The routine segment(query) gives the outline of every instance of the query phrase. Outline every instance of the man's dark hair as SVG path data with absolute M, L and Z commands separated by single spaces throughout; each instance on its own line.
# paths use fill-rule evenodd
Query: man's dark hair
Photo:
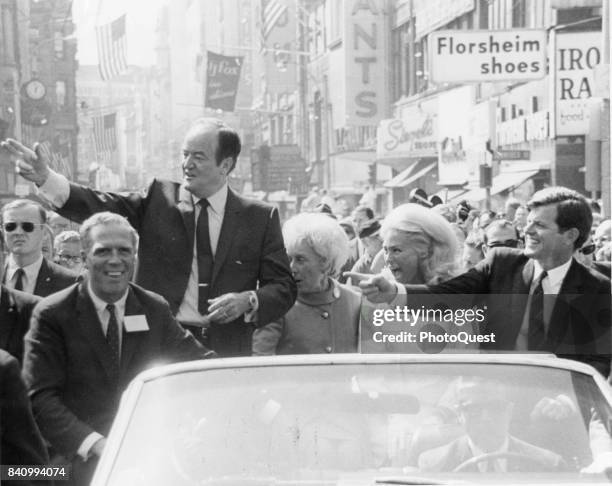
M 218 136 L 215 157 L 216 164 L 220 165 L 223 160 L 229 156 L 232 160 L 232 164 L 228 173 L 229 173 L 234 169 L 241 150 L 241 143 L 239 135 L 236 131 L 221 120 L 214 118 L 199 118 L 193 122 L 190 130 L 200 126 L 210 127 L 210 125 L 216 126 Z
M 229 171 L 230 172 L 234 169 L 241 150 L 241 143 L 240 138 L 237 132 L 228 126 L 223 124 L 219 129 L 218 136 L 218 140 L 216 158 L 217 165 L 219 165 L 224 158 L 231 157 L 233 162 Z
M 526 206 L 530 211 L 541 206 L 556 205 L 557 211 L 556 223 L 561 231 L 566 231 L 575 227 L 579 232 L 579 236 L 574 243 L 574 249 L 581 248 L 588 238 L 591 230 L 592 222 L 592 212 L 589 204 L 586 198 L 577 192 L 567 188 L 559 186 L 544 189 L 536 192 Z

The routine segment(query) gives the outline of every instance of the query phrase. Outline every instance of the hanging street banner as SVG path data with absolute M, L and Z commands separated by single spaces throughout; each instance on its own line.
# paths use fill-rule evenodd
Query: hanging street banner
M 480 82 L 523 81 L 543 78 L 546 74 L 547 42 L 547 34 L 545 29 L 513 29 L 511 30 L 481 30 L 469 31 L 453 30 L 437 31 L 429 34 L 429 57 L 430 61 L 429 74 L 430 80 L 437 83 L 450 82 Z
M 205 107 L 213 109 L 218 109 L 230 112 L 234 111 L 240 76 L 242 61 L 243 57 L 227 56 L 208 51 L 207 56 L 207 78 L 205 102 Z

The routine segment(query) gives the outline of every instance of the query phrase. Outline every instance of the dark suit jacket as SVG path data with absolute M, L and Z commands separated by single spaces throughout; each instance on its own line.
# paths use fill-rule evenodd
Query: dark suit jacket
M 124 215 L 139 233 L 139 263 L 135 279 L 136 283 L 165 297 L 169 303 L 172 312 L 176 314 L 185 294 L 192 263 L 195 220 L 191 194 L 178 184 L 170 181 L 154 180 L 145 195 L 133 193 L 126 196 L 110 193 L 97 192 L 71 183 L 69 199 L 59 212 L 70 219 L 81 221 L 96 212 L 107 210 Z M 292 307 L 296 296 L 296 287 L 291 274 L 281 232 L 278 210 L 266 204 L 242 198 L 229 189 L 224 217 L 214 262 L 210 294 L 211 298 L 230 292 L 256 290 L 259 305 L 257 325 L 261 326 L 281 317 Z M 250 355 L 253 327 L 245 324 L 242 317 L 231 323 L 214 326 L 209 330 L 209 346 L 222 356 Z
M 464 462 L 474 457 L 468 443 L 467 436 L 462 436 L 450 443 L 440 447 L 423 452 L 419 458 L 419 469 L 423 471 L 434 472 L 451 472 L 458 466 Z M 525 455 L 537 461 L 541 462 L 544 468 L 552 469 L 562 467 L 563 463 L 562 458 L 553 452 L 537 447 L 510 436 L 509 440 L 508 451 Z M 519 463 L 516 460 L 508 459 L 507 466 L 508 471 L 527 471 L 530 463 L 526 462 Z M 476 464 L 465 469 L 466 472 L 479 472 L 478 466 Z M 540 470 L 534 462 L 533 470 Z
M 41 299 L 36 296 L 5 287 L 4 285 L 0 285 L 0 348 L 5 350 L 16 358 L 21 365 L 23 354 L 24 342 L 24 337 L 29 327 L 29 322 L 32 310 L 35 304 Z
M 42 262 L 37 278 L 33 294 L 41 297 L 45 297 L 51 294 L 59 291 L 75 283 L 78 278 L 78 274 L 68 269 L 48 260 L 44 257 Z M 3 280 L 5 284 L 6 274 L 6 266 L 5 266 Z
M 68 269 L 46 259 L 43 259 L 34 290 L 34 295 L 45 297 L 51 294 L 59 291 L 77 282 L 78 274 Z
M 44 443 L 34 419 L 24 383 L 21 377 L 20 365 L 17 360 L 4 350 L 0 350 L 0 430 L 1 434 L 0 451 L 0 465 L 46 465 L 49 461 Z M 47 484 L 46 482 L 14 481 L 2 481 L 2 484 Z
M 43 299 L 34 309 L 29 332 L 26 336 L 23 371 L 37 421 L 43 435 L 57 451 L 68 457 L 72 457 L 84 439 L 93 431 L 107 435 L 118 406 L 121 394 L 128 383 L 141 371 L 157 364 L 204 358 L 208 351 L 175 321 L 164 299 L 135 285 L 130 285 L 125 315 L 145 315 L 150 330 L 141 332 L 123 332 L 119 377 L 112 373 L 111 353 L 92 301 L 83 282 Z
M 460 300 L 465 309 L 475 305 L 486 306 L 486 327 L 482 333 L 495 333 L 495 342 L 482 344 L 482 348 L 492 350 L 514 350 L 522 323 L 534 270 L 534 262 L 519 250 L 504 248 L 495 248 L 486 258 L 475 267 L 455 278 L 432 286 L 406 285 L 408 293 L 463 294 Z M 610 370 L 610 357 L 612 353 L 610 281 L 599 273 L 584 266 L 573 259 L 555 302 L 550 319 L 545 348 L 541 351 L 549 351 L 564 357 L 586 362 L 594 366 L 607 377 Z

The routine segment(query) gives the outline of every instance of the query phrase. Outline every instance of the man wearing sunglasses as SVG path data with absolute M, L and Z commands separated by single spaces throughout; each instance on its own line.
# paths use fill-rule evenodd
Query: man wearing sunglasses
M 52 262 L 45 259 L 42 252 L 46 214 L 45 210 L 36 202 L 26 199 L 18 199 L 3 206 L 2 211 L 2 229 L 8 252 L 8 257 L 4 272 L 3 281 L 7 287 L 43 297 L 63 289 L 76 282 L 77 274 Z
M 495 335 L 495 340 L 481 345 L 481 350 L 530 351 L 553 353 L 558 356 L 588 363 L 600 371 L 606 378 L 609 374 L 612 354 L 610 280 L 599 273 L 584 266 L 573 258 L 574 252 L 586 242 L 590 233 L 592 217 L 591 209 L 585 198 L 575 191 L 562 187 L 550 187 L 535 193 L 528 205 L 530 211 L 525 229 L 525 248 L 492 248 L 482 262 L 463 274 L 437 285 L 398 285 L 381 276 L 348 275 L 363 280 L 358 284 L 371 302 L 385 302 L 395 305 L 419 308 L 419 299 L 415 294 L 464 294 L 464 308 L 469 309 L 475 305 L 486 310 L 486 322 L 483 332 Z
M 5 284 L 0 284 L 0 348 L 6 351 L 18 360 L 21 365 L 22 361 L 24 348 L 24 337 L 29 327 L 29 322 L 32 311 L 36 303 L 41 299 L 39 297 L 9 288 Z M 2 237 L 0 240 L 0 268 L 4 268 L 4 249 Z

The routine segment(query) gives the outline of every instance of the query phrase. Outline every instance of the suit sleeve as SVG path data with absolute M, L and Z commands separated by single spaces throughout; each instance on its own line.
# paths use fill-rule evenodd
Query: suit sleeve
M 215 352 L 202 345 L 187 331 L 178 323 L 171 313 L 169 306 L 166 303 L 160 313 L 163 324 L 163 345 L 162 347 L 165 351 L 167 359 L 173 362 L 177 362 L 213 358 L 217 356 Z
M 140 231 L 143 217 L 149 198 L 153 191 L 156 184 L 155 180 L 145 193 L 129 193 L 124 195 L 116 193 L 96 191 L 84 186 L 70 182 L 70 195 L 66 203 L 56 211 L 63 216 L 78 222 L 82 222 L 94 213 L 108 211 L 119 214 L 127 218 L 132 226 L 138 231 Z
M 69 457 L 74 455 L 85 438 L 94 431 L 90 426 L 78 419 L 76 415 L 68 408 L 62 399 L 62 393 L 66 380 L 66 369 L 67 365 L 63 343 L 62 331 L 58 320 L 46 314 L 38 305 L 34 310 L 31 321 L 31 326 L 25 338 L 25 349 L 23 369 L 23 374 L 32 404 L 34 414 L 43 436 L 61 453 Z
M 297 293 L 296 285 L 290 271 L 288 257 L 284 245 L 278 212 L 274 207 L 269 215 L 266 228 L 260 264 L 259 287 L 256 292 L 259 304 L 257 325 L 262 326 L 283 316 L 291 308 L 295 301 Z
M 7 358 L 1 366 L 0 391 L 0 397 L 2 445 L 2 452 L 1 463 L 16 465 L 45 465 L 49 462 L 45 446 L 33 416 L 25 385 L 21 377 L 19 363 L 15 358 L 3 353 Z

